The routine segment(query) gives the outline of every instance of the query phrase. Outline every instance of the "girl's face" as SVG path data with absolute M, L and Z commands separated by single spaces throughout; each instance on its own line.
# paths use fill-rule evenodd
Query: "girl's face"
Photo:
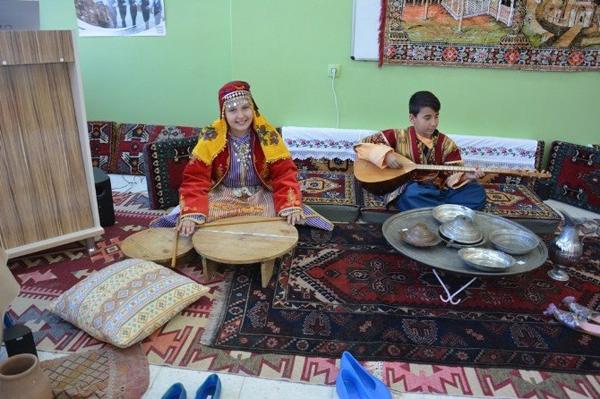
M 231 133 L 237 136 L 243 136 L 248 132 L 253 120 L 253 112 L 252 105 L 249 100 L 245 99 L 244 99 L 225 105 L 225 117 Z

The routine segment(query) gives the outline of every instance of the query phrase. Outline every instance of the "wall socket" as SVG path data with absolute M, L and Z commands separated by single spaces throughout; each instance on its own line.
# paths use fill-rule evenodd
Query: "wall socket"
M 338 64 L 329 64 L 328 67 L 328 77 L 331 78 L 335 79 L 340 77 L 341 70 L 341 66 Z

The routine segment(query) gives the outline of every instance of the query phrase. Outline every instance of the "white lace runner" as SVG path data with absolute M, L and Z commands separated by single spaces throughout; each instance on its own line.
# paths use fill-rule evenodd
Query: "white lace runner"
M 454 140 L 461 151 L 461 155 L 466 166 L 474 166 L 495 168 L 534 169 L 537 146 L 537 140 L 450 134 L 448 136 Z M 291 126 L 282 128 L 282 134 L 287 146 L 295 159 L 321 158 L 330 159 L 338 158 L 344 160 L 354 160 L 355 156 L 353 146 L 365 137 L 376 132 L 376 130 L 356 129 L 312 128 Z

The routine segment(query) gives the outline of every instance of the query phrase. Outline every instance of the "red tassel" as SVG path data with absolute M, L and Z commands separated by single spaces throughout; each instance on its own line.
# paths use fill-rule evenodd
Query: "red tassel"
M 383 59 L 385 43 L 385 29 L 387 9 L 387 4 L 388 0 L 381 0 L 380 26 L 379 27 L 379 52 L 378 67 L 382 67 L 383 63 Z

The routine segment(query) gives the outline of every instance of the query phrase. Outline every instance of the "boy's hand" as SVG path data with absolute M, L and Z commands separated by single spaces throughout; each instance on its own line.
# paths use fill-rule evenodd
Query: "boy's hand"
M 479 179 L 486 175 L 485 174 L 485 173 L 477 169 L 473 172 L 469 172 L 464 174 L 464 178 L 467 180 L 471 181 Z
M 396 156 L 396 154 L 394 151 L 390 151 L 385 157 L 385 162 L 388 167 L 393 168 L 400 168 L 402 165 L 400 161 Z

